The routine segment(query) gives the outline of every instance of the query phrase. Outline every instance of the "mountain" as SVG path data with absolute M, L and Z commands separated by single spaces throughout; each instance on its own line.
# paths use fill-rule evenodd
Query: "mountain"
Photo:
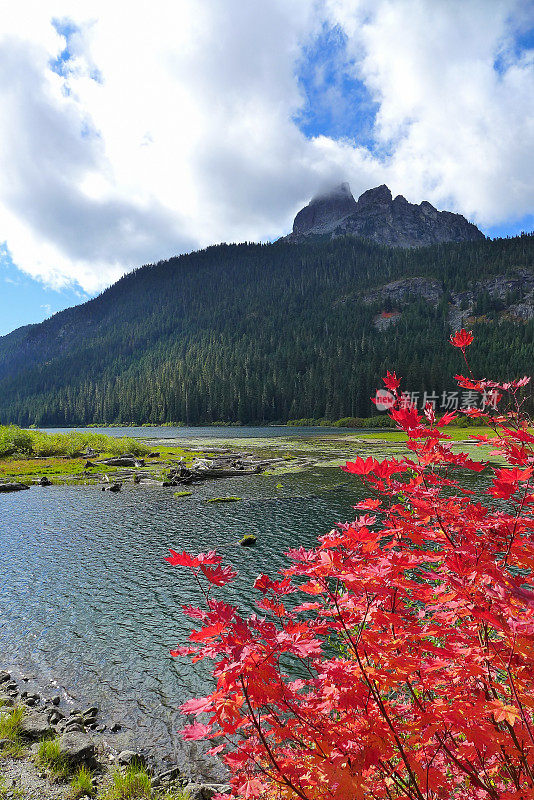
M 401 194 L 393 198 L 388 187 L 384 185 L 365 191 L 356 202 L 347 183 L 343 183 L 327 192 L 315 196 L 308 205 L 300 211 L 295 218 L 292 232 L 286 239 L 292 242 L 303 242 L 307 237 L 327 236 L 331 238 L 347 235 L 363 237 L 384 245 L 406 247 L 418 247 L 443 242 L 481 241 L 485 238 L 483 233 L 461 215 L 445 211 L 437 211 L 429 202 L 424 201 L 418 205 L 409 203 Z
M 450 243 L 409 249 L 386 247 L 350 236 L 268 244 L 221 245 L 135 270 L 93 300 L 59 313 L 40 324 L 23 327 L 0 339 L 0 423 L 49 425 L 181 421 L 185 423 L 283 421 L 300 418 L 368 416 L 376 412 L 370 400 L 388 368 L 404 376 L 404 387 L 422 400 L 426 391 L 442 401 L 445 393 L 456 389 L 451 376 L 463 368 L 457 352 L 447 341 L 451 331 L 465 324 L 477 337 L 469 351 L 476 374 L 498 379 L 531 373 L 534 360 L 534 235 L 525 235 L 511 239 Z

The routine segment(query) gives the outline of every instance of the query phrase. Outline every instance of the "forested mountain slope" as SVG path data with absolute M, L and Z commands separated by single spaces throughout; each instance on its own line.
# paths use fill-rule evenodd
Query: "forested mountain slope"
M 531 373 L 534 362 L 534 236 L 526 235 L 512 239 L 441 244 L 415 249 L 390 248 L 352 237 L 294 243 L 222 245 L 148 266 L 127 275 L 96 299 L 60 313 L 38 325 L 26 326 L 0 339 L 0 422 L 22 424 L 85 424 L 93 422 L 141 422 L 282 421 L 293 418 L 367 416 L 374 412 L 370 399 L 388 368 L 404 376 L 409 391 L 441 394 L 455 387 L 450 377 L 461 368 L 457 352 L 447 342 L 451 329 L 463 323 L 477 332 L 471 355 L 478 374 L 501 378 Z

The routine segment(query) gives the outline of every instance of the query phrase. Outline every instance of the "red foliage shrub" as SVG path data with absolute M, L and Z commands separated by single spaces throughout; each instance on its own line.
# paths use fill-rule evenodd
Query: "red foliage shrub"
M 300 798 L 308 800 L 372 798 L 525 800 L 534 797 L 534 688 L 533 493 L 534 439 L 521 412 L 520 389 L 528 380 L 500 384 L 458 376 L 459 385 L 482 393 L 491 389 L 507 395 L 510 403 L 506 412 L 469 412 L 485 418 L 489 434 L 475 437 L 501 459 L 501 466 L 489 466 L 453 449 L 443 429 L 456 415 L 448 414 L 437 421 L 430 405 L 424 415 L 396 405 L 390 414 L 408 437 L 409 458 L 381 460 L 359 458 L 343 468 L 365 482 L 371 496 L 354 507 L 361 513 L 352 524 L 342 524 L 320 538 L 317 549 L 289 551 L 289 566 L 274 580 L 262 574 L 254 585 L 261 594 L 257 614 L 244 619 L 235 608 L 213 598 L 211 588 L 235 577 L 214 553 L 194 557 L 172 553 L 170 563 L 189 567 L 197 578 L 207 582 L 205 610 L 185 609 L 202 627 L 190 635 L 191 643 L 173 654 L 214 659 L 215 690 L 207 697 L 186 702 L 181 710 L 205 719 L 185 728 L 184 739 L 211 739 L 213 752 L 221 752 L 231 774 L 232 798 Z M 487 489 L 482 503 L 464 484 L 466 470 L 478 472 Z M 462 330 L 451 340 L 464 354 L 473 337 Z M 385 386 L 398 397 L 399 379 L 388 374 Z

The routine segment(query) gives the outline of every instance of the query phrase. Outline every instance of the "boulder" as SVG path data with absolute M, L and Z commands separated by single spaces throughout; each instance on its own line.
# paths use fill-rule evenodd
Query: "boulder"
M 140 754 L 129 750 L 125 750 L 120 752 L 116 760 L 119 765 L 126 766 L 133 764 L 138 764 L 146 767 L 146 760 L 144 756 Z
M 112 492 L 117 493 L 115 492 L 120 492 L 122 487 L 122 483 L 115 483 L 109 487 L 109 491 Z
M 94 763 L 96 750 L 95 745 L 91 737 L 84 733 L 76 731 L 77 732 L 67 732 L 60 736 L 58 740 L 60 753 L 70 768 L 75 768 L 83 764 L 90 765 Z
M 31 488 L 26 484 L 19 482 L 11 482 L 7 483 L 0 483 L 0 493 L 13 492 Z
M 48 716 L 48 720 L 51 725 L 57 725 L 65 717 L 59 710 L 54 708 L 53 710 L 49 712 Z
M 64 733 L 83 733 L 85 730 L 85 726 L 78 723 L 72 722 L 73 723 L 68 723 L 63 726 L 62 731 Z
M 171 782 L 182 777 L 182 774 L 180 768 L 175 766 L 158 774 L 152 778 L 151 783 L 152 787 L 156 788 L 161 786 L 162 784 Z
M 22 736 L 31 739 L 37 740 L 47 736 L 53 733 L 53 729 L 47 719 L 47 715 L 39 712 L 30 711 L 32 712 L 25 712 L 22 718 L 20 728 Z

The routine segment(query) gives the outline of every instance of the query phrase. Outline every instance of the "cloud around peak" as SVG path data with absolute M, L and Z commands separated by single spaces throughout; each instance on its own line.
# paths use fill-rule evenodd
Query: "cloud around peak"
M 464 3 L 441 0 L 339 0 L 245 3 L 232 0 L 156 2 L 148 14 L 145 3 L 131 2 L 127 14 L 115 3 L 54 0 L 43 3 L 24 1 L 10 13 L 0 38 L 0 95 L 4 112 L 0 128 L 0 235 L 20 269 L 54 286 L 75 283 L 94 293 L 134 266 L 219 241 L 266 240 L 288 232 L 295 212 L 325 185 L 349 181 L 355 194 L 384 182 L 413 202 L 428 199 L 438 207 L 459 211 L 483 226 L 521 217 L 534 208 L 534 110 L 534 52 L 527 34 L 534 21 L 520 2 L 492 0 L 492 14 L 483 0 Z M 335 105 L 343 106 L 343 125 Z

